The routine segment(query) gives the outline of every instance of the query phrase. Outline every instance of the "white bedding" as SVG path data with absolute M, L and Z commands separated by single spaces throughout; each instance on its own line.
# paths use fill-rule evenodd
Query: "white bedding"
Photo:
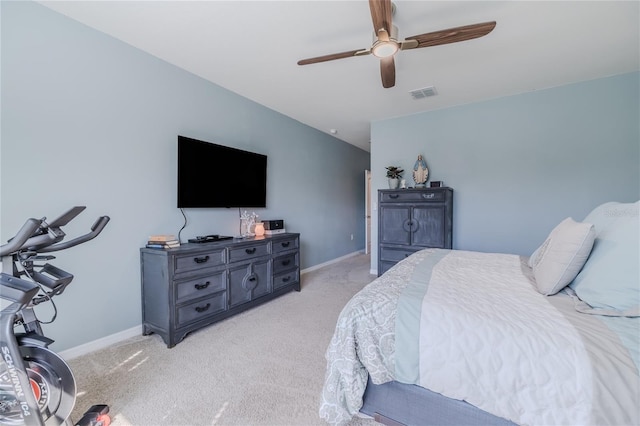
M 327 353 L 327 372 L 320 415 L 330 423 L 343 424 L 359 411 L 368 374 L 376 385 L 392 380 L 416 384 L 455 399 L 464 400 L 485 411 L 523 425 L 576 424 L 639 424 L 638 402 L 640 377 L 632 349 L 638 347 L 639 318 L 622 318 L 608 319 L 576 312 L 572 298 L 564 293 L 548 297 L 537 292 L 532 285 L 531 270 L 520 256 L 431 249 L 415 253 L 357 294 L 343 310 Z

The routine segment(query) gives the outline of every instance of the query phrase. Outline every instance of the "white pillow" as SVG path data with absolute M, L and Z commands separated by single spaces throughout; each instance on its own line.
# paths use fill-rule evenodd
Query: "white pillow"
M 597 236 L 591 255 L 581 271 L 570 286 L 587 306 L 580 307 L 579 312 L 613 316 L 640 316 L 640 223 L 639 212 L 640 202 L 630 203 L 611 202 L 598 206 L 584 219 L 594 224 Z
M 545 242 L 534 252 L 530 259 L 529 263 L 533 270 L 537 291 L 545 295 L 553 295 L 572 282 L 582 268 L 590 254 L 595 238 L 595 230 L 593 224 L 576 222 L 571 218 L 566 218 L 552 230 Z

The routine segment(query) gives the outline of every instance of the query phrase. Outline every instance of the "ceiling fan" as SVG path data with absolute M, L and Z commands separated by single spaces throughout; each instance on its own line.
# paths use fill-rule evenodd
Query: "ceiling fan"
M 382 84 L 385 89 L 395 86 L 395 66 L 394 55 L 400 50 L 406 50 L 454 43 L 481 37 L 490 33 L 496 25 L 495 21 L 462 26 L 408 37 L 400 42 L 397 38 L 397 28 L 392 23 L 392 17 L 395 7 L 390 0 L 369 0 L 370 11 L 374 29 L 375 40 L 370 48 L 354 50 L 305 59 L 298 61 L 297 65 L 305 65 L 345 58 L 372 54 L 380 59 L 380 65 Z

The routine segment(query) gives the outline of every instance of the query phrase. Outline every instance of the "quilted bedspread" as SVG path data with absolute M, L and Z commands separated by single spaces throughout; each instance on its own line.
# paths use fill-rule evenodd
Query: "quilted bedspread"
M 424 387 L 450 398 L 466 401 L 487 412 L 523 425 L 548 425 L 552 424 L 639 425 L 640 377 L 638 373 L 640 318 L 612 318 L 578 313 L 574 307 L 575 301 L 568 295 L 543 296 L 534 289 L 530 270 L 523 258 L 514 255 L 430 249 L 419 252 L 400 262 L 353 297 L 342 311 L 326 354 L 327 368 L 319 415 L 331 424 L 345 424 L 360 410 L 368 376 L 376 385 L 394 380 Z

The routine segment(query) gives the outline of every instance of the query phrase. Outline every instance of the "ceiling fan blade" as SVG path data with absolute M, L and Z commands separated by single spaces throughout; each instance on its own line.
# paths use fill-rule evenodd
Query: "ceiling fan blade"
M 418 41 L 416 46 L 413 42 L 406 45 L 402 44 L 402 49 L 420 48 L 440 45 L 459 42 L 481 37 L 490 33 L 496 27 L 496 21 L 488 22 L 458 27 L 407 37 L 404 41 Z
M 391 0 L 369 0 L 369 3 L 374 30 L 374 33 L 378 36 L 378 40 L 385 41 L 389 41 L 389 34 L 391 34 L 392 24 L 392 7 Z
M 381 72 L 382 84 L 384 88 L 389 88 L 395 86 L 395 63 L 393 55 L 388 57 L 380 59 L 380 68 Z
M 299 65 L 305 65 L 345 58 L 356 56 L 360 56 L 367 55 L 371 52 L 367 49 L 358 49 L 360 50 L 355 50 L 338 53 L 332 54 L 311 58 L 300 60 L 296 63 Z

